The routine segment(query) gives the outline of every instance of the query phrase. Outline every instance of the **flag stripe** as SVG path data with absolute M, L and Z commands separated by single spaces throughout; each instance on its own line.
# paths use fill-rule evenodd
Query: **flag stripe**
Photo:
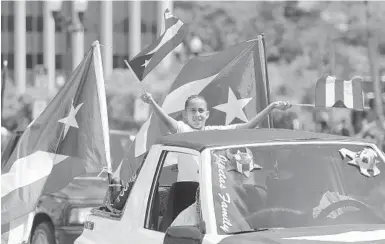
M 339 79 L 335 79 L 335 85 L 334 102 L 332 106 L 337 102 L 339 101 L 344 102 L 344 81 Z
M 328 76 L 325 82 L 325 106 L 330 107 L 332 107 L 335 103 L 335 77 Z
M 324 107 L 326 103 L 326 77 L 322 77 L 317 80 L 315 91 L 315 106 L 320 107 Z
M 177 23 L 179 20 L 178 18 L 171 14 L 171 13 L 167 8 L 164 13 L 164 21 L 165 19 L 164 25 L 165 29 L 169 28 L 173 25 Z M 164 33 L 164 29 L 162 33 L 162 34 Z
M 51 172 L 53 165 L 64 160 L 67 156 L 60 155 L 56 158 L 55 154 L 41 151 L 38 151 L 26 157 L 24 157 L 16 160 L 9 171 L 1 176 L 1 196 L 2 198 L 11 192 L 17 189 L 33 183 L 39 180 L 48 176 Z
M 362 85 L 362 79 L 358 77 L 357 77 L 352 80 L 352 88 L 353 100 L 353 104 L 354 108 L 360 109 L 364 109 L 364 99 Z
M 157 45 L 152 51 L 151 49 L 151 53 L 154 53 L 160 49 L 166 42 L 170 41 L 173 37 L 177 35 L 179 31 L 182 27 L 184 24 L 179 19 L 175 24 L 166 29 L 166 32 L 161 36 L 160 41 Z
M 32 227 L 34 216 L 34 212 L 33 212 L 26 215 L 20 217 L 8 223 L 1 226 L 2 242 L 0 243 L 5 244 L 5 243 L 9 244 L 19 244 L 23 242 L 23 241 L 27 241 L 29 237 L 29 233 Z
M 48 177 L 45 177 L 31 184 L 13 191 L 2 198 L 1 211 L 2 211 L 1 220 L 2 225 L 9 223 L 14 220 L 17 219 L 27 213 L 29 213 L 35 209 L 37 201 L 40 197 L 46 181 Z
M 168 94 L 164 101 L 162 105 L 163 110 L 168 114 L 174 113 L 185 109 L 184 104 L 185 103 L 175 103 L 175 101 L 186 101 L 188 97 L 192 94 L 198 94 L 220 74 L 218 73 L 217 73 L 213 75 L 212 76 L 201 79 L 194 81 L 188 83 L 183 85 L 177 89 Z
M 344 93 L 343 91 L 344 99 L 344 103 L 347 108 L 354 108 L 353 97 L 353 91 L 352 84 L 352 80 L 347 80 L 349 81 L 344 80 L 343 83 Z

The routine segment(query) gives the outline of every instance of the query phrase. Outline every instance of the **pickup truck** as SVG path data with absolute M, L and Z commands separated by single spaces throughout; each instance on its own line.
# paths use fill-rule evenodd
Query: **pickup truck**
M 126 202 L 120 209 L 110 212 L 104 208 L 95 208 L 85 221 L 85 227 L 80 237 L 76 239 L 75 244 L 112 244 L 135 243 L 157 244 L 166 243 L 233 244 L 270 243 L 337 243 L 344 242 L 385 243 L 385 155 L 375 144 L 355 138 L 301 131 L 278 129 L 256 129 L 252 130 L 200 131 L 163 136 L 153 145 L 121 192 L 119 202 Z M 179 167 L 175 171 L 174 163 Z
M 97 175 L 84 175 L 74 178 L 69 185 L 58 192 L 53 193 L 41 196 L 38 203 L 35 213 L 32 230 L 30 237 L 30 244 L 68 244 L 73 243 L 76 238 L 82 233 L 84 221 L 86 217 L 90 212 L 92 208 L 99 206 L 103 203 L 108 185 L 107 177 L 97 177 Z M 124 152 L 132 141 L 132 133 L 123 131 L 110 130 L 110 142 L 112 167 L 115 171 L 124 156 Z M 17 130 L 9 140 L 7 145 L 2 155 L 2 167 L 10 156 L 23 132 Z

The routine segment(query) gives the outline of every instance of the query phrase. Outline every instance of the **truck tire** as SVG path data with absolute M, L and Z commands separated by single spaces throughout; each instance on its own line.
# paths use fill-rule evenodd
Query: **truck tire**
M 34 230 L 32 238 L 31 244 L 56 244 L 54 229 L 51 223 L 47 222 L 43 222 L 39 224 L 38 224 Z

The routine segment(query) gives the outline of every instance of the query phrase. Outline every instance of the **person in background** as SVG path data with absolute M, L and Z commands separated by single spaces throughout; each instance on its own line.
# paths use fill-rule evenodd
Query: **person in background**
M 351 130 L 349 125 L 346 119 L 342 119 L 337 129 L 338 133 L 339 134 L 343 136 L 350 136 L 354 133 Z

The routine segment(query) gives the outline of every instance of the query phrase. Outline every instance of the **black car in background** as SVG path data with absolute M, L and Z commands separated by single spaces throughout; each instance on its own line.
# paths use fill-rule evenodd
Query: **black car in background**
M 73 179 L 69 185 L 63 189 L 57 192 L 41 196 L 36 209 L 30 240 L 31 244 L 72 244 L 77 237 L 80 236 L 83 230 L 83 224 L 86 217 L 94 207 L 100 206 L 103 202 L 106 195 L 106 190 L 108 187 L 108 183 L 106 175 L 99 177 L 96 175 L 83 175 Z M 112 167 L 115 170 L 123 158 L 125 150 L 129 147 L 132 140 L 133 133 L 124 131 L 110 130 L 110 143 Z M 12 153 L 23 131 L 16 131 L 12 136 L 2 154 L 2 168 Z

